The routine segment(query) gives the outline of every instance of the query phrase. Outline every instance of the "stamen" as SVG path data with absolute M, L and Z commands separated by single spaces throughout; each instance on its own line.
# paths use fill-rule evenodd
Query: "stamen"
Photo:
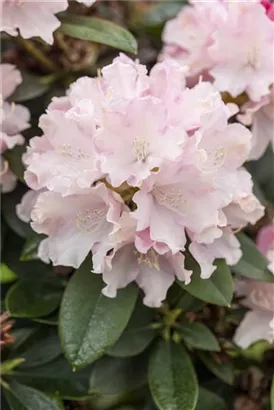
M 159 256 L 155 251 L 155 250 L 151 248 L 146 254 L 143 254 L 137 251 L 134 251 L 134 254 L 138 256 L 137 259 L 137 263 L 140 264 L 144 264 L 150 267 L 150 268 L 154 268 L 159 271 L 160 271 L 159 260 Z
M 145 162 L 146 157 L 147 155 L 147 151 L 149 146 L 149 142 L 147 140 L 143 139 L 136 137 L 138 138 L 135 138 L 132 144 L 137 161 L 139 163 Z
M 77 226 L 81 232 L 86 233 L 92 233 L 96 232 L 101 229 L 103 222 L 104 224 L 106 212 L 107 211 L 106 207 L 101 208 L 103 209 L 99 209 L 91 210 L 87 209 L 84 211 L 78 212 L 75 220 Z

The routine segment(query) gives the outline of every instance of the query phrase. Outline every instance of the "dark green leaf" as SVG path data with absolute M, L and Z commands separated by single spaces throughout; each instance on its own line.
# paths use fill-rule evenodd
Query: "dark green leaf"
M 74 399 L 83 398 L 88 396 L 89 381 L 91 370 L 90 366 L 85 369 L 75 372 L 73 372 L 70 365 L 63 356 L 60 356 L 52 361 L 39 366 L 26 368 L 22 367 L 15 372 L 14 377 L 20 382 L 43 391 L 48 394 L 54 394 L 67 399 Z
M 112 395 L 116 395 L 128 392 L 137 388 L 144 384 L 146 380 L 147 366 L 146 364 L 147 360 L 147 356 L 143 357 L 138 357 L 123 359 L 119 358 L 103 357 L 95 363 L 91 373 L 89 392 L 91 394 Z
M 201 301 L 202 300 L 196 298 L 189 293 L 185 291 L 184 290 L 183 294 L 180 299 L 176 306 L 176 308 L 179 308 L 183 310 L 183 312 L 195 312 L 201 309 L 205 304 L 205 302 Z
M 6 399 L 12 410 L 63 410 L 64 408 L 60 401 L 56 399 L 50 397 L 39 391 L 29 387 L 23 385 L 13 380 L 13 381 L 9 383 L 9 389 L 5 389 L 5 395 Z
M 100 275 L 96 275 L 91 272 L 91 264 L 87 259 L 74 275 L 70 281 L 65 291 L 61 306 L 59 326 L 60 333 L 63 350 L 73 366 L 77 368 L 85 366 L 102 356 L 120 337 L 128 322 L 134 307 L 137 296 L 137 289 L 133 286 L 129 286 L 125 289 L 119 291 L 115 299 L 105 297 L 101 292 L 104 285 Z
M 215 360 L 213 358 L 210 354 L 202 352 L 199 352 L 199 356 L 202 361 L 207 368 L 217 377 L 226 383 L 230 385 L 232 385 L 234 378 L 234 371 L 232 363 L 228 361 L 224 362 L 218 362 Z
M 56 281 L 56 277 L 52 276 L 52 270 L 50 266 L 39 261 L 27 261 L 23 263 L 20 260 L 20 255 L 24 245 L 24 239 L 15 234 L 13 231 L 9 230 L 7 234 L 6 240 L 4 245 L 2 258 L 3 258 L 2 262 L 6 264 L 11 270 L 15 272 L 18 276 L 26 278 L 31 278 L 36 281 L 39 280 L 44 280 L 46 277 Z
M 35 234 L 28 238 L 26 241 L 20 256 L 20 260 L 23 261 L 28 261 L 36 259 L 38 259 L 37 252 L 38 252 L 38 248 L 40 243 L 45 237 L 44 235 Z
M 196 410 L 227 410 L 227 406 L 225 402 L 222 398 L 208 390 L 202 387 L 199 387 L 199 393 L 197 405 L 195 409 Z
M 21 369 L 38 366 L 46 363 L 51 361 L 61 355 L 61 348 L 56 328 L 41 326 L 32 330 L 26 338 L 22 334 L 23 338 L 21 344 L 18 345 L 16 349 L 12 351 L 10 357 L 18 356 L 24 359 L 24 362 L 20 368 Z
M 216 338 L 209 328 L 202 323 L 194 322 L 195 323 L 182 324 L 180 329 L 180 333 L 184 341 L 191 347 L 198 349 L 212 351 L 220 351 L 220 347 L 218 342 Z
M 12 317 L 33 318 L 46 316 L 53 312 L 58 308 L 61 296 L 61 290 L 59 288 L 49 281 L 34 281 L 25 279 L 18 282 L 10 288 L 5 299 L 6 307 Z
M 24 173 L 25 169 L 22 160 L 22 156 L 26 149 L 25 145 L 18 145 L 13 148 L 14 149 L 8 150 L 6 150 L 3 155 L 6 160 L 8 161 L 10 170 L 12 171 L 21 182 L 24 182 Z
M 95 42 L 111 46 L 130 53 L 137 53 L 137 43 L 133 35 L 126 29 L 112 22 L 98 18 L 93 17 L 75 16 L 62 18 L 62 24 L 60 29 L 63 33 L 72 37 Z
M 32 234 L 33 234 L 33 231 L 29 225 L 19 219 L 16 214 L 16 205 L 20 202 L 22 197 L 25 192 L 25 188 L 20 185 L 11 193 L 6 194 L 2 196 L 2 214 L 4 219 L 7 224 L 15 233 L 21 237 L 26 238 Z
M 241 248 L 243 252 L 243 255 L 240 261 L 235 265 L 232 268 L 234 272 L 243 276 L 256 280 L 270 282 L 274 282 L 274 278 L 272 274 L 268 271 L 267 266 L 269 262 L 267 260 L 261 253 L 256 246 L 256 245 L 248 236 L 241 232 L 237 236 L 237 237 L 241 244 Z
M 202 279 L 200 276 L 200 268 L 196 261 L 188 254 L 187 262 L 189 263 L 186 264 L 187 268 L 193 270 L 190 284 L 186 285 L 182 282 L 178 282 L 184 289 L 194 296 L 206 302 L 214 304 L 221 306 L 229 306 L 231 302 L 233 294 L 233 281 L 229 267 L 226 264 L 224 260 L 216 260 L 214 264 L 218 267 L 217 268 L 209 279 Z
M 196 376 L 192 363 L 183 346 L 169 343 L 164 341 L 160 341 L 153 352 L 149 365 L 149 386 L 154 400 L 160 410 L 191 410 L 195 409 L 198 396 L 198 388 Z
M 39 318 L 34 318 L 32 319 L 33 321 L 38 323 L 51 325 L 56 326 L 58 325 L 59 314 L 58 310 L 57 312 L 45 317 Z
M 143 351 L 151 342 L 155 335 L 155 332 L 148 327 L 153 323 L 154 314 L 153 310 L 148 308 L 144 306 L 142 301 L 139 299 L 136 305 L 133 313 L 125 330 L 117 342 L 109 349 L 108 354 L 115 357 L 128 357 L 137 355 Z
M 6 265 L 2 263 L 1 265 L 0 272 L 1 283 L 9 283 L 14 281 L 17 279 L 17 275 L 10 269 Z
M 45 83 L 41 77 L 30 74 L 26 72 L 22 72 L 22 78 L 23 80 L 21 84 L 17 87 L 15 92 L 14 93 L 10 98 L 11 101 L 18 102 L 22 102 L 33 99 L 42 95 L 49 89 L 49 84 Z

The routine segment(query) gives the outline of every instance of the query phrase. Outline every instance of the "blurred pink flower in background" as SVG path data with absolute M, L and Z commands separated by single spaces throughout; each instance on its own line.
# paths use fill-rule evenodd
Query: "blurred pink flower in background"
M 244 301 L 242 303 L 251 310 L 247 313 L 237 329 L 234 338 L 236 343 L 243 348 L 246 348 L 256 341 L 262 340 L 266 340 L 270 342 L 274 342 L 274 284 L 251 280 L 239 282 L 239 293 L 245 297 Z M 274 222 L 260 229 L 257 239 L 257 245 L 261 252 L 266 256 L 269 261 L 268 269 L 274 274 Z
M 18 85 L 21 83 L 22 79 L 19 71 L 15 69 L 15 66 L 8 64 L 1 64 L 0 67 L 1 104 L 0 113 L 0 150 L 1 154 L 5 151 L 12 148 L 17 145 L 22 145 L 24 142 L 24 138 L 20 133 L 29 127 L 30 112 L 27 108 L 17 104 L 7 102 L 6 99 L 12 95 Z M 9 168 L 8 162 L 2 156 L 1 161 L 1 191 L 5 193 L 14 190 L 16 183 L 16 177 Z
M 13 36 L 17 36 L 19 31 L 22 37 L 26 39 L 33 37 L 39 37 L 49 44 L 53 44 L 53 32 L 59 27 L 61 23 L 55 15 L 56 14 L 67 9 L 68 5 L 68 0 L 2 0 L 0 1 L 1 13 L 1 22 L 0 31 L 4 31 Z M 77 0 L 78 2 L 83 3 L 87 6 L 91 6 L 96 0 Z

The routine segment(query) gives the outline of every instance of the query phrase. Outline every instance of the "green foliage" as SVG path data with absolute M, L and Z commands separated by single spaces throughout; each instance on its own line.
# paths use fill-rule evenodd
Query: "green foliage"
M 62 24 L 60 30 L 65 34 L 80 39 L 87 40 L 117 48 L 124 51 L 136 54 L 138 46 L 134 36 L 126 29 L 112 22 L 93 17 L 67 16 L 62 19 Z
M 149 378 L 149 385 L 151 393 L 156 404 L 160 410 L 194 410 L 195 408 L 198 396 L 198 387 L 196 375 L 191 361 L 183 346 L 161 341 L 155 345 L 152 355 L 150 359 L 148 376 Z
M 48 82 L 43 81 L 43 77 L 40 77 L 27 72 L 21 72 L 22 76 L 22 83 L 18 86 L 13 94 L 10 98 L 13 101 L 19 103 L 34 99 L 44 94 L 48 91 L 49 87 L 50 86 Z
M 154 316 L 154 312 L 150 309 L 144 306 L 141 297 L 137 302 L 136 306 L 127 326 L 122 334 L 116 343 L 109 349 L 107 353 L 112 356 L 117 357 L 129 357 L 137 355 L 147 348 L 155 336 L 155 332 L 152 328 L 152 324 Z
M 33 280 L 24 279 L 19 281 L 10 288 L 5 299 L 6 308 L 10 314 L 15 317 L 28 318 L 33 318 L 46 316 L 55 311 L 59 306 L 61 295 L 61 290 L 60 286 L 52 281 L 48 280 L 35 281 Z
M 20 256 L 20 260 L 24 262 L 24 261 L 28 261 L 32 260 L 39 259 L 37 254 L 39 245 L 42 240 L 43 240 L 45 236 L 43 235 L 35 234 L 27 238 L 27 239 L 25 243 Z
M 208 390 L 202 387 L 199 387 L 199 392 L 198 401 L 195 410 L 228 410 L 228 408 L 225 402 L 222 398 Z
M 209 353 L 199 352 L 199 357 L 204 364 L 216 377 L 220 379 L 226 383 L 231 385 L 233 383 L 234 377 L 234 371 L 233 366 L 228 357 L 224 360 L 219 357 L 218 356 L 214 359 L 212 355 L 208 354 Z
M 74 368 L 78 368 L 83 367 L 94 361 L 100 357 L 119 339 L 129 320 L 135 304 L 137 296 L 137 288 L 133 286 L 129 286 L 125 289 L 119 291 L 116 298 L 112 299 L 105 297 L 101 291 L 104 286 L 100 275 L 94 275 L 91 271 L 91 267 L 90 258 L 87 259 L 72 277 L 64 294 L 61 306 L 59 329 L 64 352 Z
M 229 306 L 231 302 L 233 294 L 233 281 L 230 270 L 226 264 L 224 260 L 218 260 L 214 262 L 217 268 L 209 279 L 202 279 L 200 276 L 200 268 L 196 261 L 188 254 L 187 268 L 193 270 L 190 284 L 186 285 L 182 282 L 178 282 L 181 287 L 197 298 L 209 303 L 215 304 L 221 306 Z
M 274 276 L 268 271 L 267 267 L 268 263 L 267 259 L 263 256 L 254 243 L 248 236 L 243 233 L 238 233 L 237 237 L 241 244 L 243 255 L 241 259 L 237 264 L 233 266 L 233 271 L 238 274 L 251 279 L 260 280 L 258 281 L 274 282 Z
M 1 283 L 7 283 L 15 281 L 17 279 L 17 275 L 6 265 L 5 264 L 1 264 L 0 271 L 0 279 Z
M 183 323 L 180 329 L 180 334 L 185 342 L 189 347 L 203 350 L 216 351 L 220 351 L 220 347 L 218 342 L 216 338 L 209 328 L 203 324 L 198 322 L 190 323 L 187 324 Z
M 10 382 L 8 388 L 4 388 L 4 392 L 6 399 L 12 410 L 62 410 L 65 408 L 62 404 L 58 399 L 52 398 L 39 391 L 29 387 L 23 385 L 13 380 L 14 381 Z

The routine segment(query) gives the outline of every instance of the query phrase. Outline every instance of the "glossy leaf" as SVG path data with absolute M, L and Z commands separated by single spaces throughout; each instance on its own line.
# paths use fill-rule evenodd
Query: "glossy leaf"
M 24 182 L 24 173 L 25 169 L 22 160 L 22 156 L 26 149 L 25 145 L 18 145 L 13 148 L 14 149 L 8 150 L 6 150 L 3 155 L 6 160 L 8 161 L 10 170 L 12 171 L 21 182 Z
M 19 185 L 16 190 L 8 194 L 2 195 L 2 215 L 6 223 L 15 233 L 21 237 L 26 238 L 34 233 L 32 229 L 31 229 L 30 225 L 20 220 L 16 214 L 16 205 L 20 202 L 22 197 L 25 192 L 25 188 Z
M 117 357 L 128 357 L 137 355 L 143 351 L 151 342 L 156 334 L 150 327 L 153 321 L 154 316 L 154 312 L 150 309 L 143 305 L 143 303 L 140 298 L 137 304 L 127 326 L 121 336 L 115 344 L 111 347 L 107 353 L 112 356 Z
M 17 279 L 17 275 L 6 265 L 2 263 L 1 265 L 0 272 L 0 278 L 1 283 L 9 283 L 14 281 Z
M 61 296 L 61 289 L 54 285 L 49 281 L 35 281 L 26 279 L 18 282 L 10 288 L 5 299 L 6 307 L 12 317 L 33 318 L 46 316 L 53 312 L 58 308 Z
M 191 347 L 202 350 L 215 351 L 220 351 L 220 347 L 218 342 L 216 338 L 209 328 L 201 323 L 196 322 L 192 323 L 182 324 L 180 328 L 180 334 L 185 342 Z
M 183 346 L 162 341 L 160 341 L 155 347 L 150 360 L 149 367 L 149 384 L 150 390 L 157 407 L 161 410 L 191 410 L 195 409 L 198 396 L 198 388 L 196 375 L 191 361 Z
M 57 278 L 52 275 L 52 270 L 50 265 L 45 264 L 38 260 L 32 261 L 24 261 L 23 264 L 20 260 L 20 255 L 24 245 L 24 239 L 15 234 L 13 231 L 9 230 L 6 236 L 5 243 L 3 249 L 2 260 L 8 267 L 10 269 L 20 277 L 26 278 L 30 279 L 31 277 L 34 281 L 43 280 L 50 277 L 52 282 Z
M 115 299 L 105 297 L 101 292 L 104 285 L 100 275 L 96 275 L 91 272 L 91 264 L 87 259 L 74 275 L 70 281 L 65 291 L 61 306 L 59 326 L 60 335 L 64 353 L 73 366 L 77 368 L 85 366 L 102 356 L 119 338 L 124 330 L 131 316 L 137 297 L 137 289 L 133 286 L 129 286 L 125 289 L 119 291 Z
M 188 260 L 187 268 L 193 270 L 190 284 L 186 285 L 182 282 L 178 282 L 182 287 L 192 295 L 206 302 L 214 304 L 221 306 L 229 306 L 231 302 L 233 294 L 233 288 L 234 286 L 232 276 L 229 268 L 226 264 L 224 260 L 220 259 L 215 261 L 217 268 L 209 279 L 202 279 L 200 276 L 200 268 L 196 261 L 188 254 L 187 262 Z
M 274 282 L 274 276 L 268 271 L 267 266 L 269 262 L 267 260 L 261 253 L 258 249 L 255 243 L 245 234 L 241 232 L 237 236 L 238 240 L 240 241 L 243 254 L 242 258 L 237 264 L 232 267 L 233 271 L 238 274 L 255 280 L 270 282 Z
M 91 372 L 89 391 L 90 394 L 112 395 L 116 395 L 129 392 L 146 383 L 147 363 L 147 355 L 127 359 L 123 358 L 118 358 L 104 357 L 94 363 L 94 366 Z
M 137 43 L 133 35 L 129 31 L 113 22 L 94 17 L 74 16 L 73 17 L 67 16 L 62 19 L 62 24 L 60 30 L 65 34 L 79 39 L 92 41 L 114 47 L 124 51 L 136 54 L 137 52 Z
M 85 369 L 75 372 L 74 373 L 70 365 L 63 356 L 60 356 L 52 361 L 33 367 L 24 367 L 22 366 L 15 372 L 13 377 L 18 381 L 34 388 L 36 388 L 48 394 L 53 394 L 68 399 L 73 399 L 84 398 L 88 396 L 89 380 L 91 372 L 91 368 L 90 366 Z
M 21 253 L 20 258 L 21 261 L 28 261 L 32 260 L 39 259 L 37 253 L 38 253 L 38 249 L 40 242 L 44 239 L 45 235 L 34 234 L 36 235 L 33 235 L 27 239 Z
M 198 401 L 195 410 L 228 410 L 227 406 L 225 402 L 222 398 L 208 390 L 202 387 L 199 387 L 199 392 Z
M 10 356 L 12 357 L 16 355 L 24 359 L 24 362 L 20 368 L 22 369 L 39 366 L 43 364 L 51 361 L 60 356 L 61 352 L 61 348 L 60 343 L 56 329 L 52 327 L 48 326 L 40 326 L 35 328 L 28 334 L 25 336 L 23 333 L 21 342 L 14 351 L 12 351 Z
M 18 86 L 13 94 L 10 99 L 11 101 L 18 102 L 22 102 L 30 100 L 40 96 L 44 94 L 49 88 L 49 84 L 43 81 L 43 78 L 26 72 L 21 72 L 23 82 Z
M 60 401 L 48 396 L 41 392 L 32 388 L 23 385 L 13 380 L 13 381 L 9 383 L 9 390 L 5 389 L 5 395 L 6 399 L 12 410 L 63 410 L 64 408 Z
M 209 354 L 200 351 L 199 356 L 200 358 L 206 367 L 217 377 L 226 383 L 230 385 L 232 385 L 234 378 L 234 371 L 232 363 L 230 361 L 220 362 L 217 361 L 213 359 L 213 357 Z

